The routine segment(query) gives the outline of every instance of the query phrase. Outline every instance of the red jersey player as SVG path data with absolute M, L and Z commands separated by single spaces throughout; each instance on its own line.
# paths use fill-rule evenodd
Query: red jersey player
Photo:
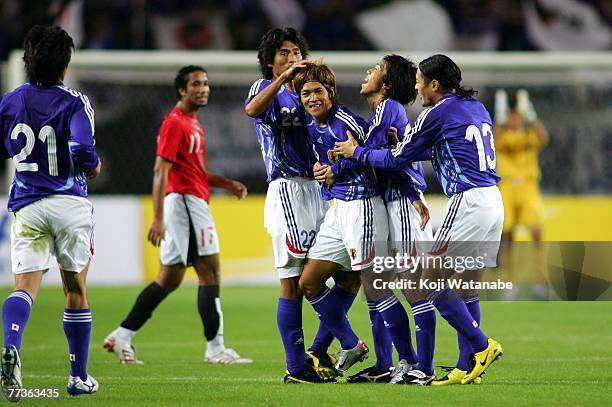
M 166 296 L 181 284 L 187 265 L 194 265 L 199 280 L 198 299 L 198 308 L 203 324 L 207 343 L 204 361 L 208 363 L 250 363 L 252 359 L 242 358 L 232 349 L 224 347 L 223 332 L 223 318 L 219 297 L 219 244 L 214 222 L 208 206 L 210 186 L 224 188 L 242 200 L 247 194 L 247 189 L 242 183 L 208 172 L 205 166 L 205 130 L 196 117 L 199 109 L 207 104 L 210 91 L 206 70 L 198 66 L 187 66 L 180 69 L 175 79 L 175 86 L 179 101 L 162 123 L 159 133 L 153 183 L 154 218 L 149 229 L 148 239 L 154 246 L 161 246 L 161 268 L 156 280 L 141 292 L 128 316 L 105 340 L 103 346 L 117 355 L 122 363 L 138 362 L 131 339 L 150 317 L 153 311 Z

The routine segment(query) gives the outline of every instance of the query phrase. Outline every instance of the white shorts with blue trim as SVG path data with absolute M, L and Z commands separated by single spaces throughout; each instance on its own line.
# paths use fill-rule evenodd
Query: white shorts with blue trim
M 456 257 L 481 257 L 486 267 L 496 267 L 497 259 L 503 226 L 504 212 L 501 194 L 497 186 L 489 187 L 478 187 L 453 195 L 447 203 L 444 220 L 441 227 L 435 232 L 434 243 L 429 255 Z
M 281 279 L 295 277 L 301 274 L 302 265 L 324 218 L 326 209 L 325 204 L 321 197 L 320 185 L 315 181 L 311 179 L 295 177 L 296 178 L 279 178 L 269 183 L 264 210 L 264 225 L 271 237 L 274 251 L 275 265 Z
M 362 270 L 372 266 L 377 250 L 386 252 L 388 233 L 388 221 L 385 206 L 380 196 L 350 201 L 344 201 L 337 199 L 333 200 L 330 208 L 325 215 L 325 219 L 316 237 L 315 243 L 308 253 L 307 257 L 312 259 L 330 261 L 338 264 L 347 270 Z M 387 253 L 378 253 L 379 256 Z
M 433 234 L 431 224 L 431 219 L 426 226 L 424 231 L 420 229 L 421 218 L 408 197 L 403 197 L 387 203 L 387 209 L 389 221 L 389 254 L 392 256 L 407 254 L 414 257 L 415 256 L 426 255 L 431 248 L 433 240 Z M 396 271 L 400 272 L 409 268 L 408 266 Z M 425 199 L 421 192 L 421 199 L 425 204 Z

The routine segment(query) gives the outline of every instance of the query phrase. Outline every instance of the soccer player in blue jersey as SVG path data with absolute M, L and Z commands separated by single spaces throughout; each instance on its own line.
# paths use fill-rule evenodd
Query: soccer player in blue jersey
M 2 310 L 4 341 L 1 358 L 1 384 L 4 394 L 12 401 L 18 401 L 22 384 L 20 354 L 22 337 L 44 274 L 51 266 L 53 256 L 59 265 L 66 298 L 63 323 L 69 349 L 70 371 L 67 390 L 70 395 L 93 394 L 98 390 L 98 383 L 87 371 L 88 356 L 92 319 L 86 294 L 86 278 L 93 251 L 93 206 L 87 198 L 87 181 L 100 174 L 101 164 L 94 147 L 94 110 L 87 96 L 62 84 L 74 47 L 72 38 L 60 27 L 35 26 L 27 34 L 24 41 L 24 57 L 27 83 L 4 95 L 0 103 L 0 132 L 5 155 L 13 158 L 15 173 L 7 207 L 15 216 L 11 234 L 12 269 L 15 276 L 15 289 L 3 303 Z
M 379 168 L 401 168 L 417 159 L 428 149 L 432 149 L 432 161 L 440 183 L 449 199 L 443 225 L 436 233 L 431 254 L 441 256 L 451 256 L 482 255 L 486 249 L 485 266 L 494 266 L 500 239 L 503 221 L 503 207 L 500 193 L 497 187 L 499 179 L 495 171 L 495 151 L 492 136 L 492 124 L 490 116 L 483 104 L 472 97 L 476 91 L 461 86 L 461 70 L 451 59 L 444 55 L 435 55 L 420 62 L 416 77 L 416 88 L 426 109 L 420 115 L 416 123 L 395 148 L 377 150 L 360 147 L 353 139 L 336 144 L 335 152 L 346 157 L 355 157 L 361 164 Z M 453 291 L 446 289 L 429 292 L 428 298 L 448 322 L 459 332 L 460 357 L 456 368 L 443 379 L 432 384 L 441 385 L 472 382 L 482 374 L 486 368 L 502 354 L 502 347 L 498 342 L 486 336 L 479 327 L 480 311 L 478 300 L 461 302 Z M 474 353 L 474 367 L 470 367 L 470 360 Z M 491 242 L 480 247 L 477 242 Z
M 367 100 L 372 112 L 368 120 L 368 129 L 364 146 L 371 148 L 389 147 L 388 134 L 390 128 L 394 127 L 402 139 L 406 128 L 410 128 L 410 122 L 403 107 L 416 99 L 415 80 L 416 66 L 409 60 L 398 55 L 387 55 L 368 71 L 360 92 Z M 377 174 L 388 213 L 390 235 L 389 240 L 391 253 L 402 255 L 426 250 L 425 244 L 433 240 L 428 208 L 422 193 L 427 188 L 421 163 L 415 162 L 398 170 L 377 170 Z M 418 292 L 411 290 L 404 292 L 411 305 L 415 320 L 418 349 L 418 357 L 407 349 L 398 349 L 400 362 L 391 375 L 389 368 L 392 364 L 391 349 L 391 340 L 384 323 L 377 323 L 377 310 L 386 307 L 389 303 L 398 301 L 392 293 L 381 301 L 368 303 L 370 310 L 375 347 L 377 351 L 377 359 L 376 364 L 350 377 L 348 382 L 380 382 L 403 383 L 403 375 L 414 368 L 427 373 L 425 378 L 414 378 L 419 382 L 433 380 L 433 356 L 436 320 L 434 308 L 425 298 L 418 297 Z M 423 159 L 429 159 L 431 153 L 427 151 Z M 400 273 L 407 268 L 401 268 L 396 272 Z M 388 346 L 376 346 L 386 342 Z
M 262 37 L 258 53 L 258 58 L 263 77 L 252 84 L 244 105 L 245 113 L 251 118 L 260 144 L 269 183 L 264 212 L 264 224 L 272 239 L 275 261 L 280 281 L 280 296 L 277 309 L 277 323 L 286 355 L 287 371 L 284 379 L 285 383 L 315 383 L 326 382 L 307 366 L 302 327 L 302 295 L 298 283 L 305 257 L 323 220 L 325 210 L 317 182 L 313 178 L 312 170 L 315 159 L 304 121 L 303 109 L 293 87 L 292 80 L 296 70 L 303 66 L 303 58 L 307 57 L 308 47 L 306 40 L 293 28 L 273 28 Z M 322 357 L 327 357 L 326 353 L 315 359 L 313 363 L 323 362 Z M 354 300 L 354 295 L 343 292 L 347 296 Z M 334 374 L 331 366 L 330 376 Z
M 341 348 L 336 367 L 342 375 L 356 362 L 368 357 L 368 349 L 354 334 L 346 317 L 349 305 L 331 289 L 325 287 L 325 280 L 343 270 L 352 270 L 352 275 L 360 275 L 366 297 L 371 304 L 377 305 L 375 312 L 370 314 L 374 325 L 378 319 L 382 321 L 381 328 L 388 331 L 402 358 L 412 357 L 416 363 L 416 356 L 410 342 L 410 333 L 407 315 L 401 304 L 390 291 L 377 292 L 362 280 L 369 278 L 377 243 L 383 242 L 385 251 L 388 232 L 388 221 L 385 206 L 380 196 L 376 176 L 371 169 L 361 168 L 350 160 L 334 158 L 333 149 L 336 140 L 345 140 L 347 131 L 355 132 L 366 139 L 367 123 L 336 101 L 336 85 L 334 72 L 325 65 L 311 63 L 299 71 L 294 82 L 306 110 L 309 134 L 320 163 L 334 174 L 333 180 L 322 185 L 323 198 L 332 203 L 331 208 L 327 211 L 324 222 L 309 253 L 300 282 L 300 286 L 325 325 L 340 340 Z

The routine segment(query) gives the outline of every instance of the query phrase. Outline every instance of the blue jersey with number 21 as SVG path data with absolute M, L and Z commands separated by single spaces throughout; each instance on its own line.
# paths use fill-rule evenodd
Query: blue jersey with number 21
M 9 210 L 14 212 L 31 203 L 55 194 L 63 194 L 87 197 L 87 188 L 85 172 L 97 167 L 99 159 L 94 147 L 94 112 L 90 102 L 86 96 L 61 84 L 48 87 L 41 87 L 30 84 L 25 84 L 4 96 L 0 102 L 0 129 L 4 154 L 13 159 L 15 170 L 14 180 L 11 188 L 8 206 Z

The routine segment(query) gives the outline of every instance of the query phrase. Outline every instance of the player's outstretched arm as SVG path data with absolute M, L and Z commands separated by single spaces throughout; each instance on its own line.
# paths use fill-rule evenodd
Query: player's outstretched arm
M 155 161 L 153 183 L 152 198 L 153 196 L 154 217 L 149 229 L 147 239 L 155 246 L 159 246 L 164 236 L 165 231 L 163 219 L 163 202 L 167 187 L 168 173 L 173 163 L 159 156 L 157 156 Z
M 298 69 L 305 66 L 303 60 L 293 65 L 276 78 L 266 87 L 254 96 L 252 98 L 245 106 L 245 113 L 252 118 L 256 118 L 266 111 L 274 99 L 281 86 L 292 79 L 296 69 Z
M 230 192 L 239 199 L 243 199 L 248 195 L 248 191 L 246 186 L 242 183 L 236 180 L 230 179 L 207 171 L 209 182 L 211 186 L 221 188 L 226 190 Z
M 431 141 L 426 132 L 418 132 L 414 127 L 397 146 L 391 149 L 373 149 L 359 146 L 350 132 L 347 132 L 348 141 L 335 143 L 334 152 L 348 158 L 352 157 L 362 164 L 376 168 L 401 168 L 415 161 L 419 161 L 427 150 L 431 147 Z

